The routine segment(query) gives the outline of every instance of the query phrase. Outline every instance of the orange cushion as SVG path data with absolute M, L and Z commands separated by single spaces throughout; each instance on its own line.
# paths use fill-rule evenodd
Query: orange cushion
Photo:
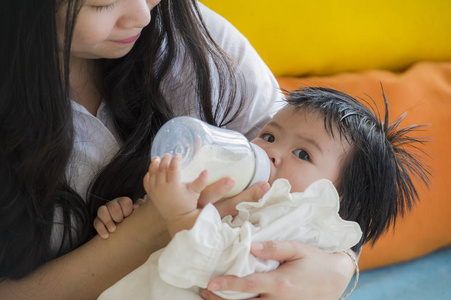
M 361 73 L 345 73 L 324 77 L 279 77 L 278 80 L 282 88 L 289 90 L 307 85 L 312 86 L 328 86 L 346 92 L 353 96 L 369 100 L 368 96 L 374 99 L 382 113 L 384 108 L 381 88 L 382 84 L 390 106 L 390 122 L 407 110 L 408 114 L 401 125 L 422 124 L 431 124 L 424 134 L 432 138 L 432 142 L 426 145 L 426 149 L 433 154 L 429 161 L 433 174 L 430 190 L 417 184 L 421 201 L 404 219 L 399 219 L 394 229 L 385 234 L 372 248 L 368 245 L 364 246 L 360 261 L 361 270 L 384 266 L 405 261 L 422 256 L 440 248 L 451 245 L 451 175 L 451 140 L 450 136 L 451 124 L 451 63 L 421 62 L 402 73 L 397 73 L 379 70 L 373 70 Z

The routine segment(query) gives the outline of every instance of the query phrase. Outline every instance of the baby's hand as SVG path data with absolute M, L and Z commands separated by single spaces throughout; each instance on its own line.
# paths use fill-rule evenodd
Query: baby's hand
M 197 212 L 198 201 L 200 194 L 205 188 L 207 184 L 207 171 L 203 171 L 192 183 L 181 183 L 181 168 L 180 170 L 181 157 L 177 155 L 173 158 L 167 153 L 162 158 L 156 157 L 153 158 L 149 167 L 149 171 L 144 178 L 144 187 L 149 197 L 165 220 L 167 221 L 169 226 L 173 223 L 181 221 L 181 219 L 186 218 L 186 221 L 193 219 Z M 190 222 L 185 223 L 190 225 Z
M 134 207 L 133 202 L 130 198 L 126 197 L 120 197 L 108 202 L 108 203 L 98 208 L 96 220 L 95 218 L 94 222 L 94 226 L 96 230 L 101 237 L 105 239 L 109 237 L 109 233 L 113 233 L 116 229 L 116 223 L 121 223 L 124 219 L 132 214 Z M 140 206 L 139 205 L 135 207 L 135 209 Z

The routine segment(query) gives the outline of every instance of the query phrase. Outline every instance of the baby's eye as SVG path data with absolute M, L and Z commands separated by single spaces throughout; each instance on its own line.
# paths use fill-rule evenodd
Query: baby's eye
M 275 137 L 271 134 L 267 134 L 269 133 L 265 134 L 262 134 L 262 139 L 270 143 L 273 143 L 275 141 Z
M 306 153 L 308 152 L 302 149 L 298 149 L 294 151 L 293 150 L 293 154 L 299 158 L 306 161 L 310 161 L 310 157 L 308 153 Z

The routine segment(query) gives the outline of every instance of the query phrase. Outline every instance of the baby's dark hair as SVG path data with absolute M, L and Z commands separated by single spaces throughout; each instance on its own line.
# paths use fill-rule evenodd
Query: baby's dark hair
M 419 199 L 418 193 L 414 185 L 413 177 L 429 186 L 430 169 L 424 162 L 426 151 L 421 147 L 428 139 L 423 137 L 413 137 L 411 133 L 421 131 L 426 125 L 414 125 L 403 128 L 398 127 L 406 114 L 402 115 L 389 125 L 388 102 L 382 90 L 385 106 L 385 119 L 381 120 L 377 107 L 370 109 L 349 95 L 333 89 L 320 87 L 305 87 L 298 90 L 287 92 L 287 103 L 304 111 L 319 113 L 324 116 L 324 123 L 326 131 L 333 137 L 338 133 L 340 138 L 344 138 L 351 146 L 347 156 L 342 163 L 337 189 L 341 197 L 340 212 L 341 217 L 348 220 L 356 221 L 360 226 L 363 233 L 361 241 L 352 249 L 359 250 L 360 246 L 368 242 L 374 243 L 384 232 L 394 225 L 398 216 L 403 216 Z

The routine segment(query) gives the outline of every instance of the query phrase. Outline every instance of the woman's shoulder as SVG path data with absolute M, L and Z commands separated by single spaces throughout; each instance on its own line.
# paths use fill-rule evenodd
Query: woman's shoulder
M 253 50 L 253 48 L 245 36 L 232 24 L 226 19 L 203 4 L 198 2 L 199 9 L 206 27 L 209 33 L 215 42 L 222 48 L 231 55 L 235 57 L 244 50 L 251 49 Z
M 271 115 L 277 111 L 283 98 L 283 94 L 279 91 L 279 86 L 274 76 L 270 70 L 245 36 L 227 20 L 198 1 L 200 11 L 207 30 L 214 41 L 227 53 L 235 60 L 236 72 L 240 73 L 245 79 L 245 91 L 247 102 L 244 111 L 228 128 L 242 132 L 249 138 L 255 137 L 259 130 L 269 119 Z

